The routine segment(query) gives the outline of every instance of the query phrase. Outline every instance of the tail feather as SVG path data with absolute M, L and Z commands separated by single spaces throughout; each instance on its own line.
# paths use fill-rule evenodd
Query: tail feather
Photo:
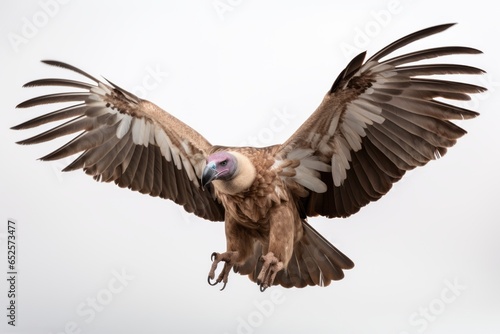
M 332 280 L 341 280 L 344 276 L 343 270 L 354 268 L 354 264 L 351 260 L 316 231 L 305 221 L 303 221 L 303 235 L 300 241 L 295 244 L 294 251 L 286 269 L 279 272 L 275 278 L 274 285 L 281 285 L 287 288 L 294 287 L 317 286 L 328 286 Z M 257 241 L 254 248 L 254 255 L 242 265 L 235 267 L 235 271 L 243 275 L 248 275 L 251 280 L 255 282 L 262 267 L 262 262 L 258 260 L 262 254 L 262 245 Z
M 343 270 L 353 268 L 354 264 L 351 260 L 316 231 L 305 221 L 303 221 L 303 235 L 301 239 L 295 246 L 293 255 L 286 270 L 278 273 L 274 284 L 279 284 L 286 287 L 302 287 L 309 285 L 328 286 L 332 280 L 339 280 L 343 278 L 344 274 Z

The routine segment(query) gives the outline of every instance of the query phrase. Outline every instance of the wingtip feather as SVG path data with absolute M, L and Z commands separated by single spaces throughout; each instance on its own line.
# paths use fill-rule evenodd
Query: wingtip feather
M 455 25 L 457 23 L 446 23 L 422 29 L 413 33 L 407 35 L 395 41 L 379 51 L 369 58 L 366 62 L 373 61 L 379 61 L 380 59 L 396 50 L 401 48 L 413 42 L 424 38 L 444 31 Z
M 59 67 L 70 70 L 77 73 L 82 75 L 97 83 L 100 81 L 86 72 L 84 71 L 83 71 L 76 67 L 71 65 L 64 62 L 53 60 L 45 59 L 47 60 L 41 60 L 42 63 L 52 66 Z

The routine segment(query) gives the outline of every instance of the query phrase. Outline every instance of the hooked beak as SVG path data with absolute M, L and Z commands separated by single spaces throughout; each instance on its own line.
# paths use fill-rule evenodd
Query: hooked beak
M 216 170 L 216 166 L 214 162 L 212 162 L 208 164 L 204 168 L 201 179 L 202 188 L 205 189 L 205 186 L 217 178 L 218 174 Z

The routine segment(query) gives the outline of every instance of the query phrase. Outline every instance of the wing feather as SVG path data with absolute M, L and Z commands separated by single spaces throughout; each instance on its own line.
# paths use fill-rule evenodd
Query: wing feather
M 60 62 L 49 60 L 44 63 L 73 71 L 91 80 L 93 84 L 74 80 L 53 78 L 36 80 L 27 83 L 25 87 L 56 86 L 76 88 L 84 91 L 49 94 L 33 98 L 19 104 L 18 109 L 54 103 L 77 103 L 37 117 L 12 127 L 17 130 L 31 128 L 58 121 L 63 122 L 39 134 L 19 142 L 19 144 L 34 144 L 49 141 L 63 136 L 78 133 L 75 137 L 64 145 L 40 159 L 44 160 L 57 160 L 80 153 L 78 157 L 63 170 L 65 171 L 82 169 L 97 180 L 108 182 L 114 182 L 121 187 L 125 187 L 150 195 L 170 199 L 183 206 L 188 211 L 208 220 L 219 221 L 224 220 L 224 210 L 221 204 L 214 199 L 213 193 L 201 188 L 198 181 L 207 155 L 212 147 L 210 143 L 198 133 L 188 126 L 150 102 L 142 100 L 112 83 L 101 81 L 73 66 Z
M 162 155 L 160 150 L 158 146 L 153 146 L 153 148 L 155 152 L 154 157 L 155 157 L 154 170 L 153 175 L 161 175 L 160 179 L 164 178 L 163 177 L 163 167 L 162 169 L 163 162 Z M 162 190 L 163 184 L 163 182 L 153 182 L 153 187 L 151 191 L 151 196 L 160 196 Z
M 304 123 L 276 152 L 277 166 L 295 161 L 296 168 L 305 168 L 302 164 L 303 158 L 297 157 L 295 150 L 309 150 L 308 160 L 315 159 L 331 166 L 331 171 L 320 170 L 312 166 L 306 167 L 317 172 L 317 179 L 325 185 L 310 187 L 302 183 L 309 195 L 302 197 L 302 204 L 309 216 L 320 215 L 331 217 L 347 216 L 356 212 L 371 201 L 375 201 L 389 191 L 393 183 L 399 180 L 405 172 L 443 155 L 466 132 L 452 121 L 475 118 L 479 113 L 448 102 L 470 100 L 470 94 L 484 92 L 485 88 L 473 84 L 440 79 L 444 75 L 485 73 L 481 69 L 465 65 L 441 63 L 435 64 L 414 64 L 419 61 L 450 55 L 463 54 L 480 54 L 480 50 L 459 46 L 434 47 L 388 58 L 391 53 L 413 42 L 448 29 L 454 24 L 444 24 L 415 32 L 390 44 L 364 62 L 365 52 L 353 59 L 339 75 L 318 108 Z M 297 182 L 285 175 L 287 182 Z

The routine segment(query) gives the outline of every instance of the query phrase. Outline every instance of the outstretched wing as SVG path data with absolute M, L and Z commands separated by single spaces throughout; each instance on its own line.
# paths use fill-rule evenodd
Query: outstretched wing
M 454 54 L 477 54 L 481 51 L 465 47 L 438 47 L 405 54 L 385 60 L 381 59 L 407 44 L 449 28 L 452 24 L 446 24 L 422 30 L 404 37 L 389 45 L 364 62 L 365 52 L 354 58 L 340 74 L 318 108 L 304 124 L 281 146 L 277 156 L 290 180 L 308 189 L 310 193 L 301 200 L 307 216 L 323 215 L 329 217 L 344 217 L 352 214 L 371 201 L 375 201 L 389 191 L 393 183 L 399 180 L 405 172 L 443 155 L 466 131 L 449 121 L 474 118 L 478 113 L 446 103 L 442 99 L 459 100 L 470 100 L 469 94 L 486 90 L 476 85 L 433 78 L 428 76 L 450 74 L 481 74 L 482 70 L 468 66 L 452 64 L 410 64 L 421 60 Z M 301 169 L 290 170 L 291 160 L 301 160 Z
M 224 208 L 214 198 L 212 193 L 201 188 L 199 182 L 207 153 L 211 147 L 210 143 L 193 129 L 152 103 L 141 99 L 111 83 L 105 83 L 70 65 L 55 61 L 43 61 L 44 63 L 74 71 L 92 80 L 94 84 L 64 79 L 42 79 L 27 83 L 24 87 L 43 86 L 59 86 L 77 88 L 84 91 L 52 94 L 34 98 L 19 104 L 17 108 L 25 108 L 44 104 L 64 102 L 79 102 L 12 127 L 15 129 L 25 129 L 56 121 L 70 119 L 38 135 L 19 142 L 19 144 L 33 144 L 47 141 L 66 135 L 80 132 L 76 137 L 60 148 L 40 159 L 43 160 L 56 160 L 82 152 L 80 156 L 64 169 L 64 171 L 82 169 L 97 180 L 108 182 L 112 181 L 121 187 L 126 187 L 139 192 L 172 200 L 181 205 L 188 211 L 208 220 L 219 221 L 224 220 Z

